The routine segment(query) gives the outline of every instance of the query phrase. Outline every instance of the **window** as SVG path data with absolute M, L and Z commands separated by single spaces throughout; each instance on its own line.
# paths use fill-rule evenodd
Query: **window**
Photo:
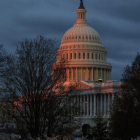
M 77 35 L 76 38 L 77 40 Z
M 63 59 L 65 59 L 65 54 L 63 54 Z
M 97 59 L 97 52 L 96 54 L 96 61 Z
M 89 36 L 89 39 L 91 39 L 91 36 Z
M 81 57 L 79 52 L 78 57 L 79 60 Z
M 67 55 L 67 60 L 68 58 L 68 53 Z
M 79 39 L 81 39 L 81 36 L 79 36 Z
M 99 61 L 100 59 L 100 53 L 99 55 Z
M 87 53 L 87 59 L 89 59 L 89 53 Z
M 85 59 L 85 53 L 83 53 L 83 59 Z
M 86 36 L 86 39 L 88 39 L 88 36 Z
M 72 59 L 72 53 L 70 53 L 70 59 Z
M 74 59 L 76 59 L 76 53 L 74 53 Z
M 93 58 L 93 52 L 92 54 L 92 60 Z

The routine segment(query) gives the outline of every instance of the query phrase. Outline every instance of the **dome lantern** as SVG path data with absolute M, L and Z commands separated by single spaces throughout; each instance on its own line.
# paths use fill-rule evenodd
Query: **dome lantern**
M 76 26 L 85 25 L 89 25 L 86 20 L 86 14 L 87 10 L 85 10 L 85 8 L 83 4 L 83 1 L 81 0 L 80 5 L 80 6 L 76 12 L 77 12 L 77 22 L 73 25 Z
M 85 9 L 83 5 L 83 0 L 81 0 L 79 9 Z

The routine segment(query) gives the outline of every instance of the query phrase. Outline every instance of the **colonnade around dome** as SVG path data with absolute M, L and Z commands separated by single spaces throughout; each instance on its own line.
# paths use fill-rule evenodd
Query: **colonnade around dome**
M 102 79 L 102 81 L 112 80 L 111 79 L 111 71 L 110 69 L 100 68 L 88 67 L 90 68 L 86 67 L 88 68 L 80 67 L 82 68 L 78 67 L 70 67 L 72 68 L 67 68 L 66 73 L 66 77 L 67 81 L 76 81 L 74 82 L 81 81 L 99 81 L 97 80 Z
M 100 53 L 96 52 L 98 53 L 92 51 L 88 51 L 84 50 L 86 51 L 79 51 L 81 50 L 76 51 L 76 50 L 73 52 L 67 51 L 69 52 L 66 51 L 61 54 L 57 55 L 57 60 L 58 62 L 62 60 L 62 59 L 67 60 L 72 60 L 70 61 L 74 60 L 72 61 L 79 60 L 91 60 L 102 61 L 106 61 L 107 60 L 106 55 L 106 53 L 98 52 Z

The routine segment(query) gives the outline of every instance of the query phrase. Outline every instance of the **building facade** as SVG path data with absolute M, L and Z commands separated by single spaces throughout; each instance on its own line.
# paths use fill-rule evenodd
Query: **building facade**
M 66 69 L 66 80 L 64 84 L 65 85 L 71 85 L 76 84 L 76 86 L 80 89 L 82 89 L 81 92 L 73 96 L 75 104 L 76 102 L 77 106 L 79 106 L 83 113 L 77 112 L 76 117 L 81 119 L 82 125 L 87 124 L 93 126 L 94 124 L 93 118 L 97 115 L 99 114 L 104 116 L 105 117 L 109 117 L 110 104 L 111 105 L 112 104 L 115 94 L 119 94 L 121 82 L 117 81 L 112 81 L 111 78 L 111 68 L 112 68 L 111 64 L 107 62 L 107 52 L 105 48 L 102 44 L 101 38 L 97 31 L 91 27 L 90 26 L 87 22 L 86 17 L 87 10 L 84 8 L 83 1 L 81 0 L 80 5 L 77 11 L 77 20 L 75 24 L 69 29 L 66 32 L 62 38 L 61 44 L 56 53 L 57 55 L 57 59 L 56 64 L 60 62 L 61 62 L 62 58 L 68 62 L 68 66 Z

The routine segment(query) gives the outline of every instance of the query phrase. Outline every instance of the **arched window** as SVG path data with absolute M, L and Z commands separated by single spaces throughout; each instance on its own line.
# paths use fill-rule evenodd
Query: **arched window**
M 83 38 L 84 40 L 84 35 Z
M 91 40 L 91 36 L 89 36 L 90 41 Z
M 65 59 L 65 54 L 63 54 L 63 59 Z
M 80 55 L 82 54 L 78 53 L 78 59 L 82 58 L 81 57 Z
M 72 53 L 70 53 L 70 59 L 72 59 Z
M 93 58 L 93 52 L 92 54 L 92 60 Z
M 83 53 L 83 59 L 85 59 L 85 53 Z
M 76 59 L 76 53 L 74 53 L 74 59 Z
M 97 59 L 97 52 L 96 54 L 96 61 Z
M 87 53 L 87 59 L 89 59 L 89 53 Z

